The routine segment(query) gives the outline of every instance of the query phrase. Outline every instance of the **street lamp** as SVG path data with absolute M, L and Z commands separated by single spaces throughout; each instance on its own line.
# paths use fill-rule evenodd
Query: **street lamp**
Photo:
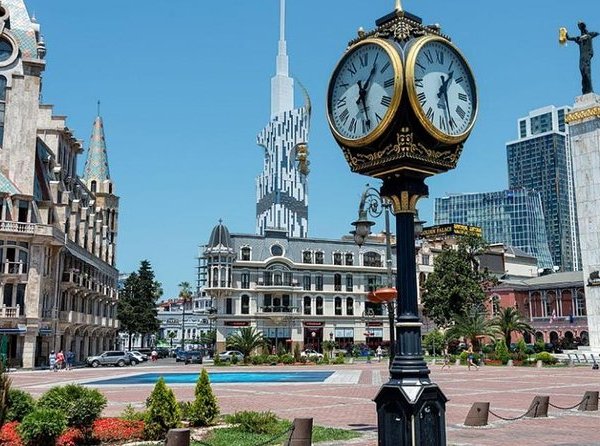
M 362 246 L 371 232 L 371 228 L 375 223 L 367 219 L 369 215 L 374 218 L 378 218 L 384 213 L 385 221 L 386 265 L 387 280 L 385 293 L 382 289 L 380 295 L 386 297 L 378 297 L 378 302 L 386 301 L 389 324 L 390 341 L 389 352 L 389 363 L 391 367 L 394 356 L 395 346 L 395 329 L 394 304 L 397 294 L 393 285 L 392 268 L 391 236 L 390 231 L 389 215 L 391 204 L 387 199 L 383 198 L 375 188 L 371 187 L 367 183 L 366 188 L 361 197 L 358 213 L 358 220 L 351 223 L 355 228 L 351 233 L 354 237 L 356 244 L 360 247 Z

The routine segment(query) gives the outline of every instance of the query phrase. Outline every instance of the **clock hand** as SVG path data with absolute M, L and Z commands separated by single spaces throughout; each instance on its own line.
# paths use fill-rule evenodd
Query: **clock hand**
M 366 119 L 365 123 L 367 127 L 370 127 L 370 120 L 368 116 L 366 101 L 366 95 L 367 91 L 362 85 L 362 83 L 359 79 L 358 83 L 359 89 L 359 95 L 357 100 L 356 103 L 360 105 L 362 102 L 362 108 Z
M 365 82 L 364 86 L 364 90 L 367 90 L 370 82 L 376 71 L 376 66 L 377 68 L 376 62 L 374 62 L 373 66 L 367 79 Z

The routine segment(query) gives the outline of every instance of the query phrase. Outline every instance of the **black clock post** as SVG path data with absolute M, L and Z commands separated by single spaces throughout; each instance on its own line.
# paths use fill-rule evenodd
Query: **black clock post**
M 422 354 L 416 275 L 414 219 L 418 200 L 429 195 L 425 178 L 455 168 L 465 142 L 473 127 L 477 112 L 477 94 L 473 75 L 467 61 L 437 25 L 423 25 L 421 19 L 402 10 L 398 1 L 396 10 L 376 22 L 376 28 L 368 32 L 360 30 L 356 39 L 352 40 L 333 73 L 329 86 L 327 106 L 329 125 L 352 171 L 382 180 L 380 195 L 390 200 L 396 219 L 397 263 L 395 333 L 395 356 L 390 366 L 390 380 L 383 385 L 374 399 L 377 406 L 379 446 L 441 446 L 446 444 L 445 417 L 446 397 L 437 385 L 430 380 L 430 372 Z M 385 89 L 388 100 L 378 97 Z

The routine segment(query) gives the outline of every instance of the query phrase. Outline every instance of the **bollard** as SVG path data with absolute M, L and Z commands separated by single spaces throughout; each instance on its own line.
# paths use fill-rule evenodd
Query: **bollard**
M 535 396 L 525 416 L 534 418 L 543 417 L 548 417 L 549 396 Z
M 455 364 L 455 366 L 459 366 L 461 365 L 460 360 L 461 359 L 456 359 Z
M 598 403 L 600 392 L 596 391 L 586 391 L 584 395 L 584 399 L 580 404 L 578 408 L 579 411 L 598 411 Z
M 485 426 L 488 424 L 489 410 L 490 402 L 474 402 L 465 420 L 464 425 L 467 426 Z
M 509 367 L 513 367 L 513 360 L 511 359 L 509 359 L 507 363 L 508 368 Z
M 167 434 L 165 442 L 165 446 L 190 446 L 190 429 L 170 429 Z
M 543 366 L 543 362 L 541 360 L 537 360 L 536 365 L 537 368 L 542 368 Z
M 312 442 L 312 434 L 313 418 L 295 418 L 293 421 L 293 429 L 289 438 L 285 446 L 311 446 Z

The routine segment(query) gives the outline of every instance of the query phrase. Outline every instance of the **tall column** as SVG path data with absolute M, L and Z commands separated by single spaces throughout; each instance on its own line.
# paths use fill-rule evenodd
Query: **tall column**
M 28 329 L 24 337 L 23 350 L 22 352 L 23 368 L 28 369 L 34 368 L 35 364 L 36 346 L 37 330 L 37 326 Z
M 570 126 L 571 144 L 573 159 L 575 186 L 575 193 L 579 223 L 582 262 L 584 283 L 590 278 L 597 275 L 600 270 L 600 251 L 598 247 L 600 240 L 600 214 L 598 210 L 600 203 L 600 95 L 590 93 L 577 97 L 572 112 L 567 115 L 566 119 Z M 585 287 L 585 294 L 590 343 L 591 350 L 600 351 L 600 286 L 591 281 Z

